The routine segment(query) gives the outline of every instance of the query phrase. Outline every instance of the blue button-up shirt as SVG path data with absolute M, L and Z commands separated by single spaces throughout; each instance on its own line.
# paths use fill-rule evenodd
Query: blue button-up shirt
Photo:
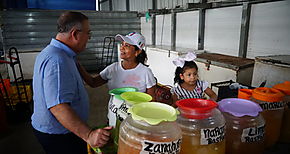
M 49 45 L 44 49 L 40 53 L 37 57 L 35 62 L 33 78 L 34 106 L 34 112 L 32 116 L 32 126 L 37 130 L 41 132 L 52 134 L 64 134 L 70 131 L 62 126 L 52 114 L 49 109 L 54 106 L 63 103 L 68 103 L 80 117 L 82 120 L 86 121 L 88 118 L 88 113 L 89 103 L 88 96 L 81 77 L 78 70 L 76 65 L 75 60 L 76 53 L 66 45 L 57 40 L 52 39 Z

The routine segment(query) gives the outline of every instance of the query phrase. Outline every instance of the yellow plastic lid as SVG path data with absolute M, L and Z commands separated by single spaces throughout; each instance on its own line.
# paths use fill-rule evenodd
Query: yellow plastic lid
M 144 102 L 148 102 L 152 100 L 152 97 L 148 94 L 141 92 L 136 92 L 130 91 L 132 92 L 125 92 L 120 95 L 122 99 L 126 101 L 130 105 L 138 104 Z
M 128 112 L 131 113 L 133 119 L 135 120 L 139 120 L 144 121 L 151 125 L 157 125 L 162 122 L 165 121 L 174 121 L 177 119 L 177 115 L 180 113 L 176 109 L 169 105 L 162 103 L 156 102 L 152 102 L 148 103 L 144 102 L 145 103 L 142 103 L 134 105 L 130 108 L 129 108 Z

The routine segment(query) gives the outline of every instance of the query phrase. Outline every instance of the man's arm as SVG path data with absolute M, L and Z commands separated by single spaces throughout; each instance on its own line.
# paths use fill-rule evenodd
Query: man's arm
M 81 138 L 93 147 L 101 147 L 105 145 L 108 141 L 109 139 L 110 133 L 108 130 L 112 129 L 112 127 L 108 127 L 101 129 L 92 130 L 85 122 L 83 122 L 80 118 L 71 107 L 70 107 L 68 103 L 63 103 L 52 107 L 50 109 L 51 112 L 62 125 L 73 133 L 80 137 Z
M 80 73 L 83 79 L 89 86 L 95 88 L 93 87 L 98 87 L 106 83 L 107 83 L 107 81 L 101 78 L 101 77 L 98 73 L 98 75 L 94 77 L 88 73 L 82 65 L 78 62 L 77 61 L 77 66 Z

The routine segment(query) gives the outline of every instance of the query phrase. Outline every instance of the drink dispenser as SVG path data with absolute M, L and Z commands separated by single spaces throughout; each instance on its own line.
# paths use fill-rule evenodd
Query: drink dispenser
M 283 115 L 284 107 L 282 100 L 283 100 L 284 94 L 278 90 L 271 88 L 264 87 L 260 87 L 253 90 L 252 96 L 251 100 L 259 104 L 263 110 L 262 113 L 261 113 L 266 122 L 265 133 L 265 147 L 267 148 L 273 146 L 277 141 L 279 137 L 282 120 Z
M 109 93 L 111 95 L 108 107 L 108 113 L 109 125 L 115 127 L 116 123 L 116 116 L 117 110 L 124 102 L 120 95 L 125 92 L 134 91 L 134 92 L 139 90 L 138 89 L 133 87 L 125 87 L 121 88 L 118 88 L 110 90 Z
M 138 89 L 133 87 L 125 87 L 121 88 L 116 88 L 109 91 L 109 93 L 111 96 L 109 101 L 108 110 L 108 115 L 109 125 L 114 127 L 112 131 L 111 130 L 112 134 L 111 137 L 114 142 L 114 143 L 107 144 L 106 146 L 102 148 L 104 150 L 102 151 L 111 152 L 116 152 L 117 150 L 117 144 L 116 140 L 118 139 L 119 125 L 117 117 L 117 112 L 118 108 L 125 102 L 124 98 L 123 100 L 120 95 L 125 92 L 134 92 L 138 91 Z
M 152 97 L 148 94 L 140 92 L 125 92 L 120 95 L 121 97 L 124 101 L 119 107 L 117 110 L 116 117 L 117 115 L 117 120 L 115 130 L 116 130 L 114 136 L 114 141 L 115 147 L 118 147 L 119 134 L 119 130 L 121 122 L 125 119 L 131 114 L 129 113 L 128 112 L 129 108 L 130 108 L 134 105 L 144 102 L 145 103 L 150 103 L 149 101 L 153 100 L 152 99 Z
M 263 147 L 264 140 L 265 126 L 265 122 L 263 118 L 259 113 L 262 112 L 262 108 L 257 104 L 251 101 L 243 99 L 235 98 L 230 98 L 228 99 L 224 99 L 218 102 L 220 111 L 222 111 L 226 121 L 226 154 L 243 154 L 247 153 L 254 154 L 262 154 L 264 150 L 264 145 Z
M 216 109 L 217 103 L 213 101 L 209 100 L 199 99 L 185 99 L 175 102 L 181 114 L 178 118 L 177 121 L 182 131 L 182 135 L 181 154 L 225 154 L 225 141 L 224 137 L 225 133 L 225 120 L 223 116 L 220 111 Z
M 116 114 L 118 119 L 117 122 L 120 122 L 127 118 L 128 114 L 129 116 L 128 110 L 131 106 L 144 102 L 148 102 L 152 100 L 152 98 L 149 94 L 141 92 L 125 92 L 120 95 L 121 97 L 124 101 L 119 107 Z
M 290 143 L 290 81 L 285 81 L 284 83 L 278 84 L 273 87 L 273 88 L 277 89 L 281 91 L 285 94 L 284 101 L 284 113 L 282 123 L 280 135 L 279 141 L 287 143 Z
M 131 113 L 121 124 L 120 128 L 118 150 L 118 154 L 149 154 L 153 153 L 158 154 L 164 153 L 162 154 L 178 154 L 180 150 L 181 138 L 181 131 L 176 122 L 178 111 L 174 108 L 166 104 L 154 102 L 148 103 L 142 103 L 134 105 L 130 108 L 129 108 L 128 112 Z

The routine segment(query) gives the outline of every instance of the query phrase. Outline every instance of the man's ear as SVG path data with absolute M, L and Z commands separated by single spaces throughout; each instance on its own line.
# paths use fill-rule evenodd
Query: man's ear
M 70 33 L 73 40 L 78 40 L 79 38 L 78 37 L 78 33 L 79 31 L 75 29 L 72 29 Z

